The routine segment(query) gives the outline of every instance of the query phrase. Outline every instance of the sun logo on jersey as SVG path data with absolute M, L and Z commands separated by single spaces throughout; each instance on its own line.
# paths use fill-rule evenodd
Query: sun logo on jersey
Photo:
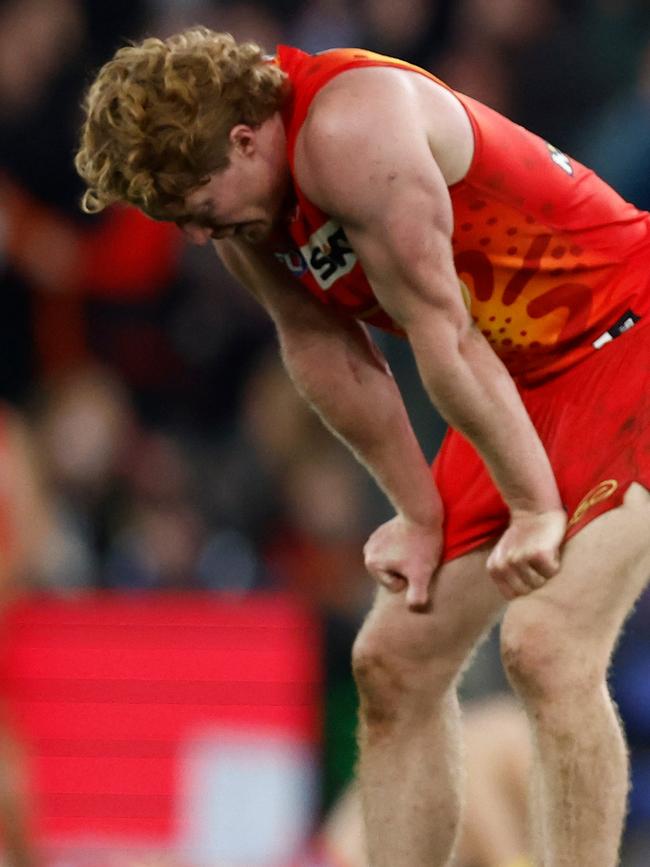
M 568 156 L 553 145 L 547 142 L 546 145 L 552 160 L 557 165 L 570 176 L 574 174 L 570 159 Z
M 615 493 L 619 486 L 618 481 L 614 479 L 609 479 L 600 483 L 587 493 L 578 505 L 568 522 L 567 529 L 578 523 L 585 514 L 595 505 L 607 499 Z

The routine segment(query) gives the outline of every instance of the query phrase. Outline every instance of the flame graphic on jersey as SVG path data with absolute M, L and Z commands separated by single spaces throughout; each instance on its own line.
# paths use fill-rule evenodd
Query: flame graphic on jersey
M 513 368 L 528 366 L 532 356 L 546 356 L 559 343 L 569 345 L 572 339 L 584 332 L 593 318 L 593 292 L 592 285 L 601 264 L 568 239 L 506 208 L 498 213 L 493 206 L 486 210 L 486 218 L 457 226 L 454 241 L 455 264 L 458 277 L 471 296 L 470 310 L 476 324 L 499 355 Z

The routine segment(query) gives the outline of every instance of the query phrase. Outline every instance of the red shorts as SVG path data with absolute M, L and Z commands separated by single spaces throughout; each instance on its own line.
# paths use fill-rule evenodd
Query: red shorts
M 628 332 L 615 339 L 563 374 L 538 386 L 520 389 L 520 394 L 550 458 L 569 519 L 566 538 L 570 537 L 601 513 L 620 505 L 628 486 L 636 480 L 650 490 L 650 322 L 642 321 Z M 501 535 L 508 525 L 508 511 L 474 448 L 457 431 L 449 431 L 433 464 L 432 471 L 445 507 L 445 543 L 443 560 L 451 560 Z

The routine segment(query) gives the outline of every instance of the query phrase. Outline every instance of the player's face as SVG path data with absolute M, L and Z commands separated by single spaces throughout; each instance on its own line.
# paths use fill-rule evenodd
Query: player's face
M 268 238 L 278 220 L 282 215 L 288 187 L 288 173 L 283 138 L 273 120 L 256 129 L 241 125 L 231 131 L 230 163 L 227 167 L 212 174 L 207 183 L 189 193 L 185 200 L 186 216 L 178 221 L 186 235 L 193 243 L 204 244 L 210 239 L 241 237 L 250 243 L 260 243 Z

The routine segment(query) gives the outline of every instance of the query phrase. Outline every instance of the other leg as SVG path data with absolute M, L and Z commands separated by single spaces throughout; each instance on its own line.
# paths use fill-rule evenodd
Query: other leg
M 597 518 L 566 544 L 561 571 L 541 589 L 510 603 L 502 625 L 502 655 L 509 678 L 525 705 L 533 729 L 534 769 L 533 823 L 536 829 L 536 867 L 616 867 L 625 814 L 628 783 L 627 752 L 618 716 L 607 689 L 606 676 L 615 643 L 623 623 L 650 576 L 650 494 L 637 483 L 629 489 L 622 506 Z

